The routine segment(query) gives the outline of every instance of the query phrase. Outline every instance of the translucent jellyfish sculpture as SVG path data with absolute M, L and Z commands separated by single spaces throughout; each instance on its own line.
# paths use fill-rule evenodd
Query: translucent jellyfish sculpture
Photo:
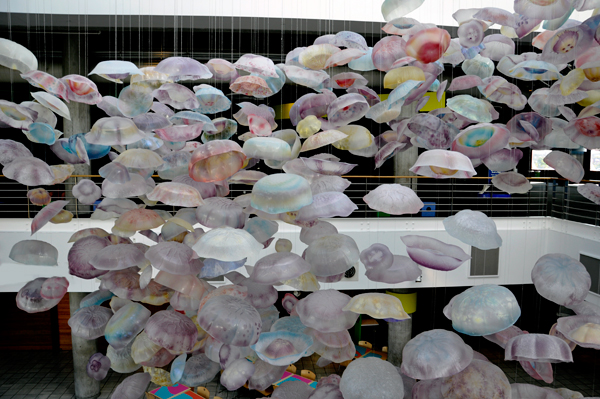
M 147 198 L 152 201 L 158 201 L 168 205 L 187 207 L 193 207 L 202 205 L 204 202 L 201 197 L 199 192 L 194 188 L 183 183 L 165 182 L 157 185 L 154 190 L 147 194 Z
M 123 117 L 113 116 L 115 117 L 102 118 L 95 122 L 90 131 L 85 137 L 88 143 L 102 145 L 125 145 L 134 143 L 146 137 L 142 131 L 138 129 L 138 128 L 132 120 Z
M 106 376 L 110 368 L 110 359 L 101 353 L 95 353 L 90 357 L 86 366 L 86 372 L 89 377 L 99 381 L 103 380 Z
M 222 91 L 209 85 L 202 84 L 193 88 L 200 104 L 196 111 L 205 114 L 211 114 L 225 111 L 229 109 L 231 105 L 231 101 L 224 95 Z
M 249 75 L 245 76 L 241 76 L 237 78 L 230 84 L 229 88 L 232 92 L 249 96 L 263 97 L 268 97 L 274 94 L 272 90 L 267 83 L 264 78 L 258 76 Z
M 290 252 L 277 252 L 266 256 L 257 261 L 250 277 L 252 281 L 262 284 L 274 284 L 280 281 L 283 281 L 298 277 L 311 270 L 311 265 L 298 255 Z
M 113 233 L 121 237 L 130 237 L 135 234 L 136 231 L 153 229 L 160 226 L 166 222 L 156 211 L 145 209 L 134 209 L 126 212 L 118 218 L 112 230 Z
M 559 393 L 559 389 L 551 389 L 523 383 L 515 383 L 511 385 L 511 397 L 515 399 L 536 398 L 552 399 L 575 398 L 584 397 L 582 396 L 569 396 L 563 395 Z M 560 388 L 560 390 L 564 390 L 566 388 Z
M 446 30 L 435 27 L 421 30 L 410 36 L 406 44 L 406 54 L 425 64 L 434 62 L 441 58 L 449 47 L 451 39 L 450 35 Z
M 395 61 L 407 55 L 404 50 L 406 43 L 402 38 L 395 36 L 389 36 L 383 38 L 377 42 L 373 48 L 371 55 L 372 61 L 375 68 L 381 71 L 390 71 Z
M 340 234 L 334 234 L 332 235 L 324 236 L 312 242 L 306 250 L 305 255 L 306 261 L 312 265 L 311 272 L 317 276 L 323 277 L 334 276 L 345 272 L 358 262 L 360 252 L 354 239 L 346 235 Z
M 73 74 L 64 76 L 60 80 L 67 86 L 67 100 L 93 105 L 99 104 L 102 98 L 95 83 L 89 79 L 80 75 Z
M 207 258 L 211 258 L 227 262 L 232 261 L 237 261 L 241 259 L 256 256 L 261 249 L 263 249 L 263 245 L 257 242 L 255 238 L 246 231 L 225 226 L 224 227 L 216 228 L 204 234 L 193 248 L 200 257 Z
M 68 107 L 59 99 L 52 94 L 45 92 L 33 92 L 35 93 L 30 93 L 34 99 L 44 106 L 48 108 L 58 115 L 69 120 L 70 120 L 70 113 Z
M 472 120 L 484 123 L 488 123 L 493 120 L 493 116 L 485 102 L 469 95 L 458 95 L 460 96 L 455 96 L 447 100 L 447 107 L 463 116 Z
M 283 140 L 273 137 L 253 137 L 246 141 L 243 146 L 243 151 L 248 158 L 251 158 L 278 161 L 286 161 L 292 159 L 292 154 L 290 146 Z
M 37 240 L 22 240 L 13 245 L 9 254 L 9 258 L 18 263 L 29 265 L 42 266 L 57 266 L 58 250 L 52 245 L 46 242 Z
M 481 160 L 486 166 L 489 170 L 501 172 L 509 171 L 515 168 L 518 163 L 523 156 L 523 152 L 519 149 L 503 149 L 481 159 Z
M 119 309 L 109 321 L 104 330 L 104 335 L 108 343 L 115 349 L 120 349 L 125 348 L 132 342 L 136 335 L 142 331 L 146 325 L 150 317 L 150 311 L 141 304 L 134 302 L 130 302 Z
M 342 375 L 339 388 L 345 399 L 358 399 L 372 396 L 384 399 L 388 399 L 404 397 L 404 387 L 402 379 L 396 369 L 392 364 L 377 358 L 369 357 L 371 358 L 361 358 L 353 361 L 347 367 Z
M 307 205 L 311 204 L 313 200 L 309 182 L 302 177 L 297 175 L 280 173 L 267 176 L 258 181 L 252 189 L 251 206 L 256 209 L 271 214 L 276 214 L 296 211 Z
M 529 182 L 526 177 L 518 173 L 514 172 L 505 172 L 497 175 L 493 177 L 491 181 L 494 186 L 498 189 L 506 192 L 510 194 L 524 194 L 528 192 L 532 189 L 532 185 Z
M 475 336 L 490 335 L 506 329 L 515 323 L 520 316 L 521 311 L 514 295 L 507 288 L 496 285 L 485 284 L 471 287 L 455 297 L 452 304 L 451 315 L 453 328 L 458 331 L 465 334 Z
M 577 118 L 570 121 L 564 128 L 564 133 L 574 142 L 586 148 L 591 149 L 597 148 L 600 144 L 600 140 L 598 138 L 598 134 L 600 134 L 600 118 L 593 116 L 588 116 L 590 117 Z
M 600 188 L 598 185 L 591 183 L 587 183 L 577 187 L 577 192 L 587 199 L 595 203 L 600 205 Z
M 142 373 L 138 373 L 130 376 L 124 379 L 115 389 L 112 394 L 111 399 L 135 399 L 140 397 L 146 390 L 151 380 L 151 375 L 146 372 Z
M 41 88 L 51 94 L 59 98 L 61 98 L 69 102 L 67 95 L 68 90 L 66 86 L 63 81 L 45 72 L 41 71 L 30 71 L 21 75 L 21 77 L 35 87 Z
M 131 173 L 129 181 L 121 184 L 119 183 L 114 183 L 107 179 L 104 180 L 102 184 L 102 193 L 106 198 L 104 199 L 122 199 L 140 196 L 149 193 L 154 189 L 155 185 L 154 181 L 151 178 L 147 179 L 136 173 Z
M 298 222 L 308 222 L 317 220 L 319 218 L 328 218 L 338 216 L 345 217 L 349 216 L 352 212 L 358 208 L 345 194 L 338 192 L 327 192 L 313 195 L 313 202 L 309 205 L 305 206 L 299 210 L 295 220 Z
M 60 212 L 70 201 L 56 201 L 51 203 L 45 207 L 36 215 L 32 221 L 31 226 L 31 235 L 35 234 L 38 231 Z
M 255 368 L 254 372 L 248 381 L 248 388 L 258 390 L 264 390 L 271 386 L 273 382 L 275 382 L 281 378 L 287 367 L 285 366 L 275 366 L 263 361 L 264 360 L 258 359 L 254 364 Z
M 131 75 L 143 75 L 145 74 L 132 63 L 127 61 L 110 60 L 98 63 L 92 71 L 88 75 L 96 74 L 116 83 L 123 83 L 121 79 L 124 79 Z
M 153 91 L 152 95 L 160 102 L 179 110 L 190 109 L 194 109 L 198 108 L 200 104 L 193 91 L 182 85 L 177 83 L 165 83 L 159 88 Z
M 446 230 L 450 235 L 469 245 L 473 246 L 482 250 L 486 250 L 498 248 L 502 245 L 502 240 L 497 231 L 495 222 L 482 212 L 465 209 L 452 216 L 444 219 L 443 223 Z
M 527 60 L 516 64 L 507 71 L 507 75 L 525 81 L 531 81 L 542 80 L 540 81 L 556 80 L 561 77 L 560 71 L 558 69 L 554 64 L 539 60 Z M 498 68 L 502 73 L 504 71 L 500 69 L 500 64 Z
M 68 289 L 69 283 L 67 279 L 63 277 L 52 277 L 45 280 L 43 284 L 41 289 L 40 294 L 44 299 L 55 299 L 62 298 L 66 293 Z
M 220 378 L 220 382 L 227 390 L 232 391 L 236 390 L 242 387 L 254 373 L 255 368 L 254 364 L 244 359 L 238 359 L 225 368 Z
M 196 341 L 198 335 L 198 331 L 194 323 L 190 318 L 175 311 L 169 310 L 164 310 L 156 313 L 149 319 L 145 327 L 146 334 L 151 341 L 160 346 L 174 353 L 183 353 L 191 351 Z
M 458 373 L 465 369 L 470 364 L 473 359 L 473 350 L 456 334 L 450 331 L 438 329 L 434 329 L 419 334 L 409 341 L 403 349 L 401 370 L 403 374 L 412 378 L 424 380 L 429 380 L 437 378 L 449 377 Z
M 236 143 L 230 140 L 219 140 L 217 141 L 212 141 L 202 145 L 192 153 L 192 157 L 188 168 L 189 174 L 195 181 L 206 182 L 214 182 L 224 180 L 234 174 L 242 168 L 246 158 L 241 147 Z
M 166 74 L 172 81 L 192 80 L 207 79 L 213 76 L 208 67 L 191 58 L 185 57 L 169 57 L 162 60 L 154 69 L 155 72 Z
M 18 43 L 1 37 L 0 44 L 0 65 L 4 66 L 10 69 L 17 70 L 23 73 L 26 73 L 33 70 L 37 70 L 38 66 L 38 62 L 37 59 L 33 53 L 25 47 Z
M 481 360 L 473 360 L 470 365 L 460 372 L 449 377 L 442 379 L 441 386 L 441 397 L 448 399 L 471 399 L 482 398 L 499 399 L 511 397 L 511 386 L 504 372 L 498 367 L 490 362 Z
M 21 143 L 12 140 L 6 139 L 0 139 L 0 164 L 6 166 L 14 160 L 21 157 L 34 157 L 27 147 Z
M 54 144 L 57 138 L 54 129 L 49 124 L 35 122 L 29 125 L 29 130 L 26 132 L 24 131 L 30 141 L 50 145 Z
M 94 204 L 96 200 L 100 198 L 102 194 L 101 188 L 97 186 L 94 182 L 88 179 L 82 179 L 72 188 L 73 196 L 78 199 L 80 203 L 88 205 Z
M 467 59 L 462 63 L 461 68 L 465 74 L 470 75 L 474 75 L 478 76 L 482 79 L 488 78 L 492 76 L 494 71 L 494 64 L 492 60 L 488 58 L 482 56 L 478 54 L 478 55 L 471 59 Z
M 505 360 L 512 360 L 534 362 L 545 362 L 550 363 L 569 362 L 573 361 L 572 353 L 568 344 L 560 338 L 554 336 L 542 334 L 522 334 L 512 338 L 507 342 L 505 350 Z
M 211 381 L 220 371 L 220 367 L 218 363 L 212 361 L 204 354 L 195 354 L 186 361 L 182 377 L 180 381 L 183 384 L 189 386 L 198 386 Z M 245 358 L 244 360 L 249 363 Z
M 387 268 L 381 267 L 375 267 L 368 269 L 365 274 L 368 279 L 372 281 L 388 283 L 389 284 L 396 284 L 407 281 L 414 281 L 422 275 L 422 272 L 418 264 L 408 257 L 405 256 L 393 255 L 393 262 L 391 266 Z
M 225 344 L 236 346 L 247 346 L 255 344 L 258 340 L 262 326 L 260 315 L 256 309 L 244 300 L 227 295 L 222 295 L 210 299 L 206 303 L 200 310 L 198 314 L 198 324 L 214 338 Z
M 351 93 L 339 96 L 336 100 L 332 101 L 327 110 L 328 120 L 331 125 L 336 126 L 345 126 L 352 122 L 360 119 L 365 115 L 369 108 L 369 105 L 366 100 L 362 95 L 355 93 Z
M 9 164 L 4 166 L 2 170 L 2 174 L 9 179 L 15 180 L 21 184 L 29 186 L 51 185 L 55 178 L 55 176 L 49 165 L 40 159 L 28 156 L 13 159 Z
M 447 123 L 433 115 L 427 114 L 417 114 L 408 121 L 407 127 L 404 131 L 406 135 L 412 138 L 411 142 L 417 146 L 428 149 L 448 149 L 452 142 L 459 132 L 458 129 L 451 124 Z
M 423 203 L 414 192 L 410 188 L 402 186 L 398 184 L 382 184 L 362 198 L 371 209 L 394 215 L 412 214 L 418 213 L 423 207 Z
M 368 82 L 366 78 L 359 74 L 350 72 L 343 73 L 337 74 L 332 77 L 332 84 L 333 88 L 342 89 L 347 89 L 353 87 L 360 87 L 365 86 Z
M 482 44 L 486 47 L 480 53 L 481 57 L 485 57 L 497 62 L 501 60 L 503 56 L 514 54 L 515 52 L 515 45 L 514 41 L 507 37 L 503 35 L 499 34 L 492 34 L 487 36 L 483 39 Z M 509 13 L 514 19 L 513 14 Z
M 591 282 L 591 278 L 583 264 L 567 255 L 555 253 L 542 256 L 536 263 L 532 271 L 531 277 L 535 287 L 539 294 L 545 298 L 560 305 L 567 306 L 575 305 L 582 302 L 587 295 Z
M 286 366 L 294 363 L 308 354 L 309 350 L 313 343 L 313 339 L 309 336 L 305 334 L 283 331 L 267 332 L 260 335 L 258 342 L 251 347 L 263 361 L 276 366 Z
M 335 143 L 348 137 L 349 135 L 339 130 L 332 129 L 320 132 L 308 137 L 302 145 L 301 152 L 309 151 L 315 149 L 323 147 L 327 145 Z
M 390 318 L 398 320 L 404 320 L 411 317 L 404 311 L 401 301 L 396 297 L 391 295 L 379 293 L 367 293 L 354 296 L 350 301 L 343 309 L 345 311 L 350 311 L 359 314 L 365 314 L 378 319 Z
M 580 162 L 569 154 L 559 151 L 552 151 L 544 158 L 544 162 L 549 166 L 555 169 L 558 174 L 566 179 L 575 183 L 579 183 L 583 179 L 585 172 Z
M 559 333 L 576 344 L 583 347 L 596 349 L 600 348 L 600 317 L 596 315 L 579 315 L 575 316 L 563 317 L 559 318 L 556 327 Z
M 47 278 L 36 278 L 23 286 L 18 292 L 16 296 L 16 304 L 18 308 L 28 313 L 35 313 L 47 311 L 58 304 L 62 298 L 52 299 L 46 299 L 41 296 L 41 292 L 43 284 Z
M 342 331 L 351 327 L 357 320 L 359 314 L 342 310 L 350 302 L 351 298 L 347 295 L 335 290 L 323 290 L 312 293 L 298 302 L 295 307 L 302 323 L 306 326 L 325 333 Z
M 433 177 L 438 179 L 453 178 L 470 178 L 476 174 L 471 161 L 468 157 L 458 152 L 434 149 L 426 151 L 420 155 L 410 171 L 419 175 Z
M 182 275 L 197 274 L 201 271 L 203 265 L 201 261 L 195 257 L 194 251 L 187 245 L 172 241 L 170 242 L 161 242 L 152 246 L 146 251 L 145 256 L 152 264 L 154 268 L 174 274 Z
M 94 305 L 80 309 L 68 319 L 68 323 L 71 329 L 71 333 L 76 336 L 88 340 L 90 340 L 98 338 L 104 335 L 106 325 L 114 314 L 110 308 Z

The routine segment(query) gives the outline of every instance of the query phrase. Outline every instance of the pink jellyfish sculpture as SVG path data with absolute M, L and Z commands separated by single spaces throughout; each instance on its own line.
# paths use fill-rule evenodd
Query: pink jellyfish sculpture
M 361 399 L 373 395 L 373 397 L 384 399 L 390 399 L 404 396 L 404 388 L 402 380 L 397 370 L 391 363 L 372 357 L 358 359 L 354 361 L 347 367 L 342 376 L 339 387 L 345 399 Z
M 110 368 L 111 363 L 109 358 L 100 353 L 95 353 L 89 358 L 88 363 L 86 367 L 86 371 L 88 376 L 98 381 L 103 380 L 106 376 Z
M 303 324 L 318 331 L 325 332 L 336 332 L 345 330 L 351 327 L 355 322 L 359 315 L 349 311 L 344 311 L 343 308 L 349 303 L 351 298 L 347 295 L 335 290 L 323 290 L 312 293 L 298 302 L 295 308 Z
M 78 199 L 80 203 L 88 205 L 94 204 L 94 202 L 100 198 L 102 194 L 101 188 L 97 186 L 94 182 L 88 179 L 82 179 L 72 188 L 73 196 Z
M 549 300 L 564 306 L 576 305 L 582 302 L 587 296 L 591 283 L 591 277 L 584 265 L 568 255 L 555 253 L 542 256 L 536 263 L 531 274 L 532 280 L 537 291 L 540 295 Z

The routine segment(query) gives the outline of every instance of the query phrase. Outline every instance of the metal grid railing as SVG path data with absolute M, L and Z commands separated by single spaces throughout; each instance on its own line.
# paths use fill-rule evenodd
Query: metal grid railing
M 467 179 L 455 179 L 439 180 L 414 176 L 344 176 L 352 183 L 344 193 L 359 207 L 350 217 L 359 218 L 391 216 L 370 209 L 363 200 L 364 196 L 381 184 L 397 182 L 413 189 L 425 204 L 425 208 L 415 215 L 402 215 L 409 218 L 430 217 L 446 217 L 466 208 L 483 212 L 492 217 L 513 217 L 550 216 L 600 226 L 600 207 L 578 194 L 575 186 L 562 179 L 530 178 L 533 188 L 526 194 L 510 195 L 493 187 L 489 178 L 483 177 Z M 29 203 L 26 194 L 30 188 L 0 176 L 0 218 L 33 218 L 41 208 Z M 45 187 L 54 200 L 71 200 L 66 209 L 73 213 L 74 218 L 89 218 L 95 209 L 94 205 L 82 205 L 71 193 L 70 188 L 82 178 L 88 178 L 101 187 L 102 178 L 97 175 L 76 175 L 61 184 Z M 229 199 L 241 195 L 251 193 L 252 185 L 230 185 Z M 158 203 L 155 208 L 175 213 L 179 208 Z M 139 198 L 130 198 L 135 202 L 143 204 Z M 155 176 L 155 182 L 160 183 L 161 179 Z

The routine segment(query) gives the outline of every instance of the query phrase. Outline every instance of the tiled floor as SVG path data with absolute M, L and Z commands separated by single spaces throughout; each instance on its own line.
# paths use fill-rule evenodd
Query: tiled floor
M 73 367 L 71 351 L 54 352 L 50 351 L 12 351 L 10 352 L 0 352 L 0 398 L 13 399 L 55 399 L 74 398 Z M 540 383 L 527 375 L 516 362 L 503 362 L 503 351 L 492 346 L 485 345 L 478 349 L 491 361 L 501 367 L 511 382 L 528 383 L 554 388 L 564 387 L 582 393 L 585 397 L 600 396 L 600 362 L 596 352 L 579 348 L 581 363 L 554 365 L 555 379 L 553 384 Z M 216 378 L 206 385 L 212 396 L 218 396 L 224 399 L 251 399 L 262 397 L 258 392 L 241 389 L 235 392 L 229 392 L 218 383 L 220 379 Z M 317 355 L 310 358 L 304 358 L 296 364 L 299 370 L 306 369 L 314 371 L 318 378 L 335 373 L 341 374 L 344 368 L 337 365 L 332 365 L 322 368 L 316 366 Z M 116 373 L 111 370 L 106 379 L 102 381 L 100 398 L 110 398 L 113 390 L 127 375 Z

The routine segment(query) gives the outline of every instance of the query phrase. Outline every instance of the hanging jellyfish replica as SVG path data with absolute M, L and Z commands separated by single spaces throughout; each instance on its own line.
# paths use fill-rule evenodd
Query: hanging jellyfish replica
M 218 378 L 227 391 L 244 387 L 266 393 L 292 363 L 317 354 L 319 366 L 335 363 L 339 374 L 321 379 L 315 387 L 296 382 L 279 385 L 272 392 L 272 398 L 424 398 L 465 399 L 568 398 L 548 388 L 553 379 L 552 363 L 572 362 L 574 346 L 600 349 L 600 308 L 584 301 L 592 280 L 582 263 L 562 253 L 545 254 L 535 264 L 531 277 L 539 296 L 573 310 L 576 315 L 560 318 L 549 333 L 528 333 L 515 326 L 522 312 L 512 291 L 495 284 L 476 285 L 453 297 L 443 311 L 455 330 L 433 329 L 417 335 L 404 347 L 401 365 L 374 357 L 356 358 L 356 347 L 349 332 L 361 314 L 393 321 L 410 319 L 399 298 L 376 291 L 351 296 L 334 288 L 350 269 L 361 270 L 370 281 L 392 284 L 414 281 L 426 271 L 439 275 L 459 269 L 470 259 L 463 245 L 489 250 L 503 245 L 494 221 L 482 212 L 465 209 L 443 220 L 445 231 L 436 238 L 414 235 L 401 236 L 403 248 L 391 248 L 379 242 L 366 247 L 336 228 L 336 218 L 350 217 L 359 207 L 396 216 L 418 214 L 425 205 L 414 190 L 402 184 L 380 184 L 358 201 L 344 193 L 352 183 L 346 176 L 358 165 L 342 159 L 349 153 L 374 170 L 414 146 L 421 152 L 409 171 L 432 179 L 470 179 L 481 164 L 498 173 L 490 182 L 497 189 L 515 195 L 526 194 L 533 186 L 515 168 L 526 149 L 599 148 L 600 14 L 580 22 L 569 19 L 571 12 L 600 8 L 599 0 L 514 1 L 514 9 L 484 8 L 454 10 L 457 33 L 407 16 L 427 3 L 422 0 L 384 0 L 382 6 L 381 40 L 371 42 L 354 31 L 333 32 L 285 51 L 280 64 L 263 55 L 244 54 L 233 60 L 224 44 L 220 58 L 167 57 L 152 66 L 108 58 L 86 71 L 59 77 L 42 70 L 34 53 L 15 41 L 0 37 L 0 66 L 17 71 L 31 86 L 31 100 L 19 104 L 0 99 L 0 127 L 22 130 L 23 140 L 6 133 L 0 141 L 0 160 L 3 176 L 28 187 L 30 206 L 39 210 L 31 221 L 31 237 L 5 250 L 14 263 L 51 267 L 60 263 L 56 246 L 35 238 L 48 224 L 71 222 L 70 206 L 96 204 L 90 220 L 115 220 L 110 232 L 94 226 L 73 232 L 66 257 L 69 277 L 54 276 L 51 270 L 25 284 L 15 297 L 18 308 L 32 314 L 56 307 L 76 279 L 99 280 L 99 289 L 85 297 L 68 322 L 75 336 L 90 340 L 105 337 L 109 350 L 90 356 L 86 374 L 99 381 L 110 371 L 129 374 L 111 395 L 117 399 L 141 397 L 150 382 L 166 387 L 180 383 L 194 388 Z M 543 384 L 511 384 L 503 371 L 464 342 L 466 336 L 482 336 L 504 349 L 506 358 Z M 72 102 L 96 108 L 90 131 L 63 138 L 56 122 L 76 118 L 69 113 Z M 82 179 L 73 187 L 71 200 L 53 200 L 48 191 L 74 174 L 75 166 L 93 162 L 103 180 Z M 580 182 L 585 171 L 579 161 L 568 153 L 555 149 L 543 160 L 567 180 Z M 293 128 L 278 130 L 277 95 L 291 87 L 309 91 L 295 99 L 288 115 Z M 545 30 L 532 40 L 536 51 L 518 53 L 519 39 L 536 30 L 543 21 Z M 592 202 L 600 204 L 600 187 L 589 183 L 577 189 Z M 64 163 L 52 165 L 34 154 L 46 146 Z M 369 88 L 369 78 L 381 72 L 386 97 Z M 299 241 L 278 237 L 278 231 L 288 224 L 299 231 Z M 425 111 L 427 102 L 447 96 L 446 108 Z M 507 123 L 497 123 L 500 105 L 513 112 Z M 109 81 L 116 91 L 103 93 L 92 79 Z M 277 288 L 302 292 L 301 299 L 287 293 L 280 304 Z M 368 119 L 382 128 L 376 135 L 360 123 Z M 546 86 L 532 91 L 522 90 L 539 80 Z M 244 185 L 243 195 L 230 190 L 231 184 Z M 217 276 L 227 281 L 217 288 L 210 282 Z M 422 112 L 400 117 L 409 106 Z M 278 307 L 290 314 L 281 318 Z

